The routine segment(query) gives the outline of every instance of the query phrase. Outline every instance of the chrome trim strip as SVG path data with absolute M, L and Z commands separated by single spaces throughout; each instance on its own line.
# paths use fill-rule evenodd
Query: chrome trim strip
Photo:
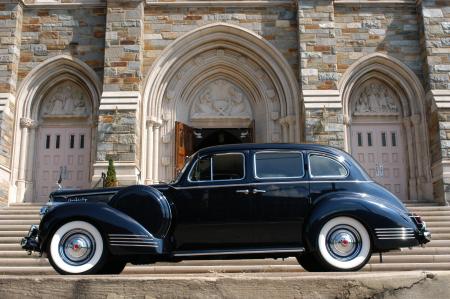
M 387 237 L 400 236 L 404 237 L 409 236 L 414 236 L 414 234 L 412 233 L 408 233 L 404 234 L 377 234 L 377 237 Z
M 113 240 L 115 241 L 110 241 L 110 244 L 114 243 L 115 244 L 150 244 L 154 245 L 158 243 L 157 242 L 151 241 L 125 241 Z
M 289 179 L 295 179 L 302 178 L 305 176 L 304 165 L 304 160 L 303 153 L 300 151 L 296 151 L 288 150 L 284 151 L 280 150 L 263 150 L 261 151 L 256 151 L 253 155 L 253 174 L 255 178 L 262 180 L 268 180 Z M 262 153 L 292 153 L 299 154 L 301 159 L 301 168 L 302 174 L 301 176 L 283 177 L 260 177 L 257 175 L 256 166 L 256 155 Z
M 191 186 L 172 186 L 173 188 L 177 190 L 182 189 L 210 188 L 231 187 L 236 187 L 260 185 L 264 185 L 285 184 L 297 184 L 320 183 L 373 183 L 373 181 L 361 181 L 357 180 L 343 181 L 337 180 L 335 181 L 331 180 L 327 180 L 321 181 L 318 180 L 314 181 L 289 181 L 279 182 L 275 181 L 269 182 L 254 182 L 250 183 L 232 184 L 211 185 Z M 210 182 L 218 182 L 216 181 L 207 181 Z
M 174 254 L 173 255 L 177 257 L 188 256 L 198 256 L 221 255 L 230 255 L 247 254 L 270 253 L 295 253 L 304 252 L 306 248 L 300 247 L 298 248 L 287 248 L 273 249 L 263 250 L 265 249 L 241 250 L 210 251 L 198 252 L 193 251 L 191 252 L 178 252 L 180 253 L 174 252 Z
M 95 192 L 79 193 L 68 195 L 56 195 L 56 198 L 61 197 L 66 199 L 72 197 L 86 196 L 91 195 L 115 195 L 119 190 L 112 192 Z
M 139 237 L 148 238 L 152 238 L 152 236 L 146 235 L 141 235 L 125 234 L 108 234 L 109 237 L 126 237 L 135 238 Z
M 114 240 L 121 241 L 119 240 L 123 240 L 140 241 L 138 240 L 143 241 L 152 241 L 155 239 L 153 238 L 137 238 L 121 237 L 110 237 L 109 239 L 110 241 Z
M 415 239 L 415 237 L 382 237 L 377 239 L 382 240 L 392 240 L 396 239 L 407 240 Z
M 387 230 L 413 230 L 413 228 L 398 227 L 396 228 L 375 228 L 376 231 Z
M 112 246 L 129 247 L 141 247 L 156 248 L 159 246 L 157 245 L 148 245 L 132 244 L 109 244 Z

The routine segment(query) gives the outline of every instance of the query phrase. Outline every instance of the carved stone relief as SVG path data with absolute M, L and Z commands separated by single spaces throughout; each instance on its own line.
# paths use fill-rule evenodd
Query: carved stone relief
M 356 100 L 353 111 L 353 115 L 366 114 L 399 114 L 398 99 L 395 93 L 387 86 L 383 83 L 377 80 L 371 80 L 363 86 L 361 90 L 356 95 Z
M 193 103 L 191 111 L 191 119 L 208 118 L 237 118 L 235 117 L 244 118 L 251 118 L 252 115 L 248 99 L 244 92 L 236 85 L 224 79 L 218 79 L 208 84 L 199 91 Z
M 44 100 L 40 113 L 41 117 L 73 116 L 88 116 L 91 112 L 88 96 L 84 90 L 77 85 L 71 82 L 65 82 L 54 87 Z

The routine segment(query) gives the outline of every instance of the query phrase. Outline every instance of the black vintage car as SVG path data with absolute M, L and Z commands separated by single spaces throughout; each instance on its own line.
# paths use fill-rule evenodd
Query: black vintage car
M 409 213 L 401 201 L 383 187 L 372 181 L 353 158 L 339 149 L 316 145 L 272 144 L 242 144 L 211 147 L 198 151 L 187 160 L 184 168 L 172 183 L 148 186 L 138 185 L 123 188 L 68 191 L 61 190 L 52 193 L 46 211 L 39 225 L 31 228 L 28 236 L 21 241 L 24 250 L 45 253 L 55 270 L 63 274 L 120 273 L 127 262 L 142 264 L 160 261 L 179 261 L 188 259 L 273 258 L 296 257 L 301 265 L 309 271 L 347 271 L 358 270 L 366 264 L 372 253 L 424 244 L 430 241 L 430 234 L 419 216 Z

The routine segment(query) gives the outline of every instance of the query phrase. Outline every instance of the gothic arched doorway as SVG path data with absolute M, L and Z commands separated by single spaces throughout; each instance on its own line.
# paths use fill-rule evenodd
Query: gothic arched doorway
M 146 134 L 142 146 L 143 154 L 142 165 L 147 183 L 171 179 L 179 166 L 179 157 L 185 154 L 185 148 L 181 148 L 176 144 L 184 140 L 176 128 L 176 123 L 183 123 L 188 133 L 195 129 L 205 129 L 241 130 L 251 127 L 253 140 L 257 142 L 299 142 L 301 129 L 299 120 L 301 114 L 299 102 L 299 87 L 291 67 L 280 52 L 272 45 L 261 37 L 246 29 L 233 25 L 219 23 L 205 26 L 195 30 L 181 37 L 165 49 L 153 66 L 148 76 L 144 94 L 143 109 Z

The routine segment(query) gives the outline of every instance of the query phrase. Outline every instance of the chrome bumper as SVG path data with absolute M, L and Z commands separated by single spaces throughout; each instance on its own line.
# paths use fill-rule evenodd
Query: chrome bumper
M 40 245 L 38 236 L 39 230 L 37 225 L 32 225 L 26 237 L 22 238 L 20 245 L 21 245 L 22 249 L 26 250 L 30 255 L 33 251 L 41 253 Z

